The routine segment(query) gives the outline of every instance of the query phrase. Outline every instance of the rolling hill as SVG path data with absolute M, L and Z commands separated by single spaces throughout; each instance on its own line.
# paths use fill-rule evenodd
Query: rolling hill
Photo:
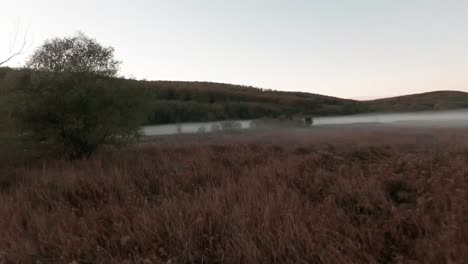
M 433 91 L 435 92 L 430 92 L 387 98 L 368 101 L 363 102 L 368 105 L 370 110 L 374 112 L 406 112 L 419 111 L 442 110 L 457 109 L 468 108 L 468 93 L 459 91 Z
M 468 93 L 456 91 L 441 91 L 395 97 L 375 100 L 363 101 L 352 100 L 304 92 L 292 92 L 278 91 L 238 85 L 208 82 L 160 81 L 143 81 L 127 79 L 121 79 L 123 86 L 143 91 L 149 106 L 149 113 L 146 124 L 158 124 L 180 122 L 209 121 L 231 119 L 252 119 L 264 117 L 272 117 L 302 115 L 318 116 L 345 115 L 376 112 L 406 112 L 468 108 Z M 30 71 L 7 68 L 0 68 L 0 98 L 2 87 L 9 86 L 26 85 Z

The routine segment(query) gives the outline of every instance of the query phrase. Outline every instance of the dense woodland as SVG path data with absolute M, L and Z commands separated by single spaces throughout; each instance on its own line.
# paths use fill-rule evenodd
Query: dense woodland
M 314 94 L 275 91 L 243 86 L 203 82 L 178 82 L 155 81 L 151 82 L 139 82 L 138 84 L 146 88 L 145 90 L 153 96 L 153 115 L 149 117 L 149 123 L 163 123 L 177 121 L 206 121 L 228 119 L 248 119 L 266 117 L 273 117 L 299 115 L 334 115 L 360 113 L 367 110 L 359 102 Z

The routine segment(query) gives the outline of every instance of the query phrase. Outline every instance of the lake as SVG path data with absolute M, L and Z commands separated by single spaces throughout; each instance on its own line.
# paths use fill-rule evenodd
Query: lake
M 223 129 L 226 125 L 226 121 L 221 121 L 217 122 L 197 122 L 187 123 L 171 124 L 159 125 L 147 126 L 143 127 L 143 131 L 144 135 L 148 136 L 165 135 L 179 134 L 196 133 L 207 133 L 219 131 Z M 233 121 L 228 121 L 229 123 L 234 122 L 239 125 L 238 129 L 243 129 L 250 128 L 252 124 L 252 120 L 237 120 Z
M 464 126 L 468 125 L 468 109 L 466 110 L 436 111 L 405 113 L 375 114 L 369 114 L 342 116 L 318 117 L 314 118 L 314 122 L 313 126 L 356 124 L 372 123 L 393 124 L 407 124 L 416 125 L 420 124 L 431 125 L 436 125 L 441 124 L 451 126 Z M 173 124 L 147 126 L 143 127 L 143 135 L 150 136 L 194 133 L 207 133 L 219 131 L 231 125 L 235 122 L 238 129 L 246 129 L 252 127 L 253 120 L 236 120 L 234 121 L 206 122 L 200 122 Z

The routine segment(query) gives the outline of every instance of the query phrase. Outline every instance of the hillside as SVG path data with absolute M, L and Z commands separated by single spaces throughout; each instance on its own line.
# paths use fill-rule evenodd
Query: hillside
M 377 112 L 404 112 L 419 111 L 442 110 L 468 108 L 468 93 L 457 91 L 434 91 L 436 92 L 431 92 L 416 94 L 395 97 L 373 100 L 364 102 L 369 106 L 369 110 Z
M 357 101 L 315 94 L 298 92 L 286 92 L 269 90 L 246 86 L 219 83 L 203 82 L 159 81 L 142 81 L 121 79 L 121 87 L 142 91 L 149 108 L 147 120 L 147 124 L 158 124 L 180 122 L 186 122 L 209 121 L 231 119 L 252 119 L 264 117 L 274 117 L 300 115 L 320 116 L 325 115 L 342 115 L 366 112 L 365 105 Z M 26 70 L 16 70 L 8 68 L 0 68 L 0 86 L 26 86 L 30 80 L 31 72 Z M 103 82 L 108 81 L 103 78 Z
M 345 115 L 374 112 L 404 112 L 468 108 L 468 93 L 453 91 L 442 91 L 365 101 L 357 101 L 310 93 L 277 91 L 246 86 L 220 83 L 204 82 L 162 81 L 142 81 L 122 79 L 122 86 L 142 91 L 149 107 L 148 111 L 147 124 L 157 124 L 183 122 L 209 121 L 231 119 L 252 119 L 264 117 L 273 117 L 303 115 L 319 116 L 340 115 Z M 7 68 L 0 68 L 0 92 L 6 86 L 26 85 L 31 72 L 24 70 L 18 70 Z
M 150 117 L 150 123 L 166 123 L 172 120 L 185 121 L 207 121 L 225 119 L 245 119 L 265 117 L 273 117 L 295 115 L 341 115 L 366 112 L 365 105 L 357 101 L 309 93 L 274 91 L 252 87 L 218 83 L 202 82 L 156 81 L 128 81 L 129 85 L 143 87 L 153 99 L 154 115 Z

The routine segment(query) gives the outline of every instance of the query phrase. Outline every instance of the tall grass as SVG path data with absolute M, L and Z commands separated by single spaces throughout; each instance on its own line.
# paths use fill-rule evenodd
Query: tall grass
M 41 166 L 10 171 L 10 181 L 2 183 L 0 197 L 0 263 L 114 263 L 462 263 L 468 259 L 468 143 L 465 131 L 379 130 L 327 131 L 266 133 L 251 136 L 239 135 L 224 135 L 201 137 L 169 137 L 125 151 L 103 153 L 89 160 L 74 162 L 47 162 Z

